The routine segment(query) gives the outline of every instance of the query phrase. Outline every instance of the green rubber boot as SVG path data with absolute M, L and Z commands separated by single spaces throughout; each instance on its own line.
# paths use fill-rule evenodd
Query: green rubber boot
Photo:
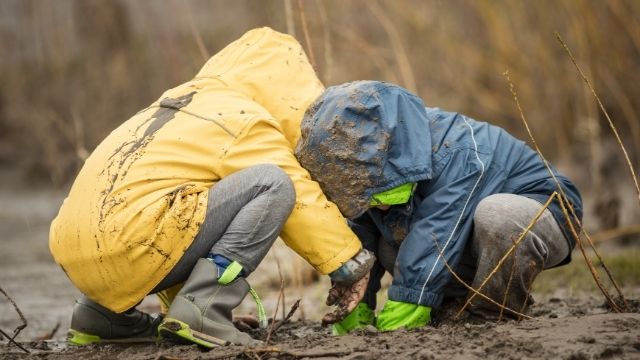
M 158 316 L 149 315 L 134 308 L 120 314 L 114 312 L 94 302 L 85 296 L 83 296 L 75 302 L 70 328 L 67 333 L 67 343 L 77 346 L 100 343 L 126 343 L 155 342 L 157 338 L 157 328 L 162 319 Z
M 241 277 L 236 277 L 226 285 L 217 280 L 217 267 L 212 261 L 205 259 L 199 259 L 186 282 L 172 303 L 166 317 L 159 327 L 161 337 L 170 341 L 180 343 L 194 343 L 207 348 L 231 344 L 244 345 L 253 345 L 261 343 L 247 334 L 236 329 L 232 322 L 232 310 L 237 307 L 248 293 L 250 288 L 246 280 Z

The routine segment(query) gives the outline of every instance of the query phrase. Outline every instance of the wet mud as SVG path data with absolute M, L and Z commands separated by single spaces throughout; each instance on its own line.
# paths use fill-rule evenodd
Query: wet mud
M 166 343 L 130 345 L 95 345 L 84 347 L 70 347 L 60 340 L 23 342 L 22 345 L 30 351 L 30 355 L 25 354 L 14 346 L 0 346 L 0 356 L 4 359 L 27 359 L 31 356 L 43 359 L 174 359 L 284 359 L 319 358 L 370 359 L 388 358 L 439 359 L 464 359 L 473 358 L 496 359 L 640 359 L 640 325 L 639 300 L 631 301 L 631 308 L 628 313 L 613 313 L 597 298 L 580 298 L 562 299 L 554 298 L 531 307 L 535 320 L 495 322 L 488 322 L 470 318 L 453 319 L 449 318 L 436 319 L 436 325 L 417 330 L 402 330 L 390 333 L 379 333 L 372 327 L 358 331 L 354 334 L 340 337 L 332 336 L 328 327 L 322 327 L 318 322 L 296 321 L 286 324 L 272 334 L 270 343 L 252 347 L 230 346 L 206 350 L 193 346 L 175 345 Z M 264 340 L 267 332 L 254 331 L 253 335 Z

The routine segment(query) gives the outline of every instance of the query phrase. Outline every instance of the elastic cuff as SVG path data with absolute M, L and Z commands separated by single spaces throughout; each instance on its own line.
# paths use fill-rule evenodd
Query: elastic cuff
M 422 294 L 422 298 L 420 300 L 420 295 L 421 291 L 396 285 L 392 285 L 388 290 L 388 297 L 390 300 L 421 305 L 430 307 L 434 308 L 439 307 L 443 300 L 443 294 L 439 294 L 431 292 L 426 291 Z
M 257 266 L 253 266 L 252 262 L 240 255 L 228 250 L 214 247 L 211 251 L 223 256 L 227 258 L 232 261 L 239 263 L 243 269 L 243 273 L 245 277 L 247 276 L 255 270 Z
M 336 270 L 358 253 L 362 249 L 362 245 L 360 241 L 357 237 L 353 237 L 349 243 L 342 249 L 332 258 L 328 260 L 321 264 L 314 265 L 315 269 L 319 271 L 321 274 L 326 275 Z

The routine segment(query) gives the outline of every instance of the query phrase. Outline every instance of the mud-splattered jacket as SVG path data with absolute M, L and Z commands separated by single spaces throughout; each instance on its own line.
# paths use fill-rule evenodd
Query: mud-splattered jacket
M 394 279 L 387 296 L 393 300 L 437 307 L 442 302 L 442 289 L 450 279 L 437 247 L 443 249 L 444 257 L 451 266 L 456 266 L 472 230 L 474 210 L 481 199 L 494 193 L 512 193 L 529 197 L 543 204 L 556 189 L 556 184 L 538 155 L 523 142 L 516 139 L 500 128 L 459 114 L 426 107 L 420 99 L 400 87 L 382 82 L 362 81 L 329 88 L 308 110 L 302 124 L 302 136 L 295 153 L 302 164 L 321 185 L 326 195 L 337 204 L 343 214 L 354 219 L 353 226 L 365 245 L 385 240 L 399 249 L 394 268 Z M 386 212 L 369 208 L 370 196 L 408 182 L 418 182 L 411 202 L 402 206 L 394 206 Z M 566 178 L 553 170 L 579 217 L 582 213 L 581 198 L 575 186 Z M 574 243 L 557 200 L 549 207 L 573 247 Z
M 332 272 L 359 251 L 361 244 L 335 205 L 328 201 L 317 184 L 299 164 L 292 152 L 300 134 L 300 123 L 307 106 L 324 91 L 300 44 L 290 36 L 263 28 L 250 31 L 211 58 L 194 79 L 165 92 L 157 102 L 139 112 L 116 129 L 100 144 L 86 161 L 50 229 L 50 249 L 57 263 L 61 265 L 71 280 L 84 294 L 113 311 L 121 312 L 135 305 L 167 275 L 191 243 L 204 219 L 209 189 L 225 176 L 254 165 L 268 163 L 277 165 L 291 177 L 296 191 L 296 204 L 280 235 L 288 245 L 322 273 Z

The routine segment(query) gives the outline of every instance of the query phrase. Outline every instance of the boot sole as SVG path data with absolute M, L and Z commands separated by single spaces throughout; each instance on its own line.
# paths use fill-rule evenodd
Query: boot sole
M 69 345 L 76 346 L 83 346 L 97 344 L 122 344 L 145 343 L 157 343 L 159 338 L 155 337 L 137 337 L 114 339 L 105 339 L 98 336 L 81 332 L 73 329 L 68 329 L 66 340 Z
M 169 318 L 165 318 L 158 328 L 159 335 L 164 339 L 177 344 L 192 344 L 194 343 L 198 345 L 209 349 L 217 347 L 229 345 L 230 342 L 191 329 L 189 325 L 179 320 Z

